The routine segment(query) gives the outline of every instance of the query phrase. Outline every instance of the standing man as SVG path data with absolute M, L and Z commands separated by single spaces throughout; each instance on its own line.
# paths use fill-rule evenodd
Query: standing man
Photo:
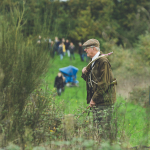
M 68 39 L 66 39 L 65 45 L 68 56 L 69 58 L 70 56 L 70 50 L 69 49 L 70 43 Z
M 68 48 L 70 52 L 70 60 L 72 60 L 72 57 L 75 61 L 74 50 L 75 52 L 75 47 L 73 43 L 74 42 L 71 42 L 69 48 Z
M 58 55 L 59 53 L 58 51 L 59 47 L 60 43 L 61 43 L 58 38 L 59 37 L 55 37 L 55 41 L 57 52 Z
M 83 43 L 79 42 L 79 47 L 78 51 L 80 56 L 81 61 L 85 61 L 83 59 L 83 49 L 82 44 Z
M 62 43 L 59 44 L 58 52 L 60 56 L 60 60 L 64 59 L 63 58 L 63 50 Z
M 85 66 L 82 70 L 82 75 L 81 77 L 86 81 L 87 91 L 87 104 L 89 104 L 92 109 L 93 113 L 93 117 L 94 125 L 98 128 L 100 132 L 100 136 L 105 139 L 106 139 L 110 138 L 111 132 L 110 126 L 111 118 L 113 111 L 113 104 L 115 103 L 116 99 L 115 85 L 111 83 L 115 80 L 112 73 L 111 66 L 107 58 L 105 57 L 101 57 L 92 63 L 91 66 L 90 70 L 87 70 Z M 90 39 L 83 44 L 84 48 L 84 50 L 87 54 L 87 56 L 94 60 L 98 57 L 101 56 L 100 51 L 100 44 L 98 40 L 94 39 Z

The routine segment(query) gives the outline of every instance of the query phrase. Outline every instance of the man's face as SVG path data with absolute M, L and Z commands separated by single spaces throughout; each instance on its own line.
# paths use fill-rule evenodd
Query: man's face
M 87 56 L 91 58 L 95 56 L 95 52 L 94 48 L 90 47 L 86 47 L 84 50 L 87 54 Z

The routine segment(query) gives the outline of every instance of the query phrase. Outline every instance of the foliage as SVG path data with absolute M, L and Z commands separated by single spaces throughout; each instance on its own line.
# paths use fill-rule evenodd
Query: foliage
M 24 3 L 22 12 L 16 4 L 16 6 L 10 5 L 10 14 L 3 14 L 3 18 L 1 22 L 1 31 L 0 54 L 1 80 L 1 88 L 0 90 L 2 94 L 0 101 L 1 105 L 0 114 L 1 112 L 0 120 L 4 128 L 8 127 L 9 134 L 5 135 L 8 139 L 13 137 L 10 135 L 16 134 L 20 135 L 23 141 L 24 126 L 23 117 L 22 118 L 24 108 L 28 102 L 27 100 L 32 92 L 37 88 L 41 81 L 41 76 L 44 76 L 45 73 L 49 64 L 49 60 L 50 58 L 47 51 L 43 51 L 42 46 L 36 45 L 35 41 L 31 37 L 25 38 L 21 32 L 22 27 L 26 22 L 23 20 L 25 11 L 24 8 Z M 7 126 L 10 125 L 11 129 Z
M 118 97 L 118 101 L 115 105 L 115 109 L 114 116 L 116 117 L 118 126 L 117 124 L 118 137 L 120 143 L 122 143 L 121 145 L 127 146 L 129 147 L 134 145 L 135 146 L 142 142 L 142 140 L 144 140 L 142 144 L 146 141 L 146 136 L 149 140 L 150 137 L 148 136 L 149 132 L 149 130 L 147 127 L 147 126 L 149 123 L 148 117 L 150 115 L 146 113 L 146 109 L 138 105 L 134 105 L 133 103 L 128 102 L 124 100 L 120 97 Z M 142 137 L 136 140 L 134 140 L 138 137 Z M 123 142 L 126 141 L 126 143 Z M 142 125 L 141 123 L 142 121 Z M 149 111 L 149 108 L 148 109 Z M 145 133 L 147 134 L 144 134 Z
M 75 21 L 74 19 L 74 24 L 71 31 L 69 31 L 69 37 L 77 40 L 82 42 L 90 38 L 97 37 L 101 37 L 102 39 L 102 34 L 108 34 L 107 37 L 111 36 L 110 35 L 110 33 L 113 27 L 115 28 L 115 26 L 113 26 L 113 22 L 110 22 L 111 13 L 113 9 L 113 2 L 109 0 L 105 1 L 99 0 L 95 1 L 70 1 L 68 2 L 70 7 L 74 7 L 75 8 L 71 10 L 71 16 L 77 19 Z M 107 10 L 109 9 L 110 11 Z M 86 6 L 85 4 L 86 2 Z
M 127 55 L 127 51 L 125 51 L 121 45 L 119 46 L 116 45 L 117 39 L 112 39 L 114 40 L 110 40 L 107 42 L 103 43 L 104 52 L 102 49 L 103 53 L 108 53 L 112 52 L 114 53 L 110 56 L 108 56 L 108 58 L 110 61 L 112 69 L 114 70 L 122 66 L 122 65 L 124 61 L 123 61 Z
M 88 116 L 86 114 L 82 114 L 80 118 L 76 119 L 78 112 L 74 115 L 68 115 L 64 116 L 63 114 L 64 110 L 61 109 L 63 102 L 56 104 L 56 100 L 47 98 L 49 97 L 44 97 L 40 94 L 44 94 L 41 90 L 38 96 L 40 98 L 39 102 L 43 102 L 43 105 L 48 105 L 44 108 L 44 112 L 40 111 L 40 107 L 35 107 L 36 104 L 38 104 L 35 99 L 26 106 L 25 111 L 28 111 L 29 118 L 23 115 L 23 120 L 26 124 L 25 128 L 24 141 L 24 145 L 25 149 L 37 149 L 41 148 L 59 149 L 71 149 L 75 148 L 80 149 L 90 149 L 92 148 L 96 150 L 99 148 L 108 149 L 114 149 L 123 150 L 124 148 L 138 145 L 145 136 L 143 136 L 144 130 L 143 128 L 146 126 L 146 121 L 144 118 L 146 117 L 145 110 L 142 108 L 126 102 L 119 97 L 115 105 L 115 109 L 112 122 L 112 131 L 114 131 L 114 136 L 117 135 L 117 139 L 114 140 L 112 145 L 108 142 L 102 140 L 98 134 L 97 128 L 93 127 L 92 115 Z M 13 135 L 13 143 L 21 146 L 22 141 L 20 141 L 20 137 Z M 68 128 L 66 120 L 67 119 L 73 128 Z M 61 118 L 63 118 L 66 117 L 65 122 L 63 122 Z M 81 107 L 80 112 L 86 108 Z M 33 112 L 39 112 L 39 115 L 36 113 L 36 116 Z M 41 100 L 41 96 L 44 101 Z M 33 115 L 33 118 L 29 117 Z M 5 129 L 4 132 L 8 132 Z M 12 145 L 8 146 L 12 148 Z M 73 122 L 71 121 L 73 117 Z M 32 124 L 36 121 L 34 125 Z M 32 110 L 37 109 L 34 111 Z M 57 125 L 56 120 L 58 123 Z M 36 146 L 41 145 L 38 147 Z M 35 96 L 36 97 L 37 93 Z
M 118 40 L 116 39 L 112 39 L 105 42 L 102 41 L 102 48 L 101 52 L 104 53 L 114 52 L 113 53 L 113 54 L 107 57 L 109 60 L 111 64 L 111 66 L 113 70 L 117 76 L 121 76 L 121 74 L 126 78 L 130 76 L 138 76 L 136 75 L 142 76 L 140 75 L 148 76 L 150 71 L 148 65 L 149 67 L 149 58 L 148 60 L 150 50 L 149 49 L 149 45 L 148 41 L 150 33 L 147 33 L 143 35 L 142 34 L 139 38 L 139 41 L 136 43 L 134 43 L 134 48 L 132 49 L 133 48 L 124 49 L 122 45 L 118 46 L 117 45 Z
M 14 133 L 14 127 L 13 125 L 15 121 L 16 123 L 16 115 L 19 115 L 15 112 L 8 120 L 1 121 L 1 131 L 2 137 L 1 142 L 2 146 L 6 146 L 7 145 L 10 140 L 14 143 L 19 145 L 24 148 L 28 145 L 29 148 L 33 143 L 36 145 L 46 141 L 47 139 L 51 140 L 56 138 L 61 132 L 58 127 L 60 125 L 62 116 L 63 116 L 63 105 L 61 102 L 58 106 L 58 104 L 55 104 L 55 100 L 54 95 L 55 97 L 55 91 L 48 92 L 41 89 L 39 90 L 35 90 L 26 101 L 28 101 L 27 102 L 22 111 L 22 113 L 19 118 L 17 118 L 19 122 L 18 123 Z M 53 133 L 55 133 L 56 132 L 55 136 Z
M 5 148 L 8 150 L 20 150 L 19 146 L 12 144 L 11 144 Z
M 93 32 L 94 35 L 92 28 L 93 30 L 93 23 L 94 23 L 92 19 L 91 21 L 91 17 L 90 8 L 85 9 L 87 10 L 83 10 L 80 12 L 78 12 L 78 17 L 75 23 L 76 25 L 75 30 L 70 31 L 69 34 L 70 38 L 74 39 L 72 38 L 74 38 L 79 41 L 83 41 L 84 39 L 88 39 L 89 34 L 91 37 Z
M 120 0 L 114 0 L 115 5 L 114 6 L 114 10 L 112 15 L 113 17 L 113 19 L 117 20 L 118 25 L 119 25 L 117 29 L 116 30 L 116 34 L 118 35 L 119 39 L 118 44 L 122 44 L 125 47 L 132 47 L 135 42 L 137 41 L 137 37 L 145 32 L 149 27 L 149 21 L 148 17 L 150 13 L 148 9 L 147 9 L 149 6 L 150 5 L 148 1 L 146 0 L 134 0 L 130 1 Z
M 86 148 L 88 150 L 92 149 L 95 150 L 100 148 L 102 150 L 124 150 L 118 145 L 120 144 L 117 144 L 113 145 L 113 146 L 108 143 L 110 142 L 105 142 L 99 147 L 95 141 L 93 140 L 85 140 L 82 138 L 74 138 L 73 140 L 69 141 L 54 142 L 54 141 L 51 142 L 52 146 L 51 145 L 51 150 L 58 149 L 58 148 L 62 150 L 69 150 L 71 148 L 77 149 L 81 149 L 81 150 Z M 18 146 L 11 144 L 7 147 L 5 148 L 8 150 L 20 150 L 20 148 Z M 38 147 L 34 147 L 33 150 L 45 150 L 47 149 L 43 146 L 36 146 Z
M 13 16 L 11 15 L 12 7 L 17 6 L 20 10 L 24 10 L 24 16 L 22 24 L 26 22 L 22 28 L 22 32 L 24 36 L 28 36 L 32 35 L 36 36 L 37 33 L 43 36 L 54 38 L 54 36 L 69 38 L 71 40 L 75 43 L 86 41 L 87 39 L 97 37 L 101 38 L 106 41 L 111 40 L 109 39 L 117 38 L 118 40 L 117 44 L 125 47 L 133 47 L 133 43 L 134 43 L 138 40 L 137 37 L 145 32 L 145 31 L 150 29 L 149 22 L 150 15 L 149 8 L 150 5 L 148 0 L 134 0 L 130 2 L 122 0 L 93 0 L 95 1 L 87 0 L 81 0 L 83 1 L 75 0 L 71 0 L 64 2 L 43 0 L 23 1 L 16 0 L 10 1 L 6 1 L 2 0 L 0 13 L 3 14 L 7 10 L 7 16 L 10 20 L 11 23 L 15 23 L 11 21 Z
M 144 34 L 139 36 L 139 40 L 137 44 L 135 44 L 137 50 L 137 54 L 141 56 L 142 60 L 141 58 L 142 63 L 145 63 L 146 65 L 150 65 L 150 41 L 149 43 L 150 37 L 150 33 L 148 32 L 147 32 Z
M 129 101 L 134 103 L 135 104 L 141 105 L 143 107 L 147 107 L 145 106 L 149 105 L 149 89 L 147 88 L 143 88 L 137 87 L 139 88 L 134 88 L 132 92 L 130 92 L 130 94 Z
M 104 143 L 99 135 L 99 131 L 93 126 L 92 115 L 80 114 L 85 109 L 87 105 L 85 101 L 86 93 L 85 83 L 80 77 L 82 68 L 87 65 L 87 62 L 80 62 L 80 57 L 75 53 L 76 60 L 72 61 L 65 56 L 61 62 L 58 55 L 51 61 L 48 51 L 48 43 L 42 38 L 41 43 L 38 45 L 36 39 L 39 34 L 45 37 L 51 36 L 52 40 L 57 34 L 59 38 L 64 37 L 69 38 L 75 42 L 84 41 L 90 38 L 97 38 L 101 43 L 102 53 L 113 52 L 115 53 L 108 57 L 114 70 L 119 70 L 124 74 L 128 72 L 142 72 L 144 61 L 149 65 L 149 42 L 149 33 L 140 36 L 138 44 L 135 45 L 135 50 L 131 49 L 125 50 L 126 44 L 131 45 L 138 35 L 144 33 L 145 29 L 149 30 L 149 26 L 147 26 L 149 13 L 146 0 L 142 1 L 133 1 L 129 8 L 129 3 L 125 1 L 119 2 L 108 0 L 98 0 L 94 1 L 86 0 L 71 0 L 64 3 L 54 2 L 46 0 L 21 1 L 17 0 L 7 1 L 2 0 L 0 3 L 0 92 L 0 133 L 1 147 L 5 147 L 8 149 L 19 149 L 18 146 L 12 145 L 6 146 L 11 142 L 19 146 L 23 149 L 38 149 L 43 146 L 35 147 L 43 143 L 52 149 L 68 149 L 72 148 L 89 149 L 93 148 L 96 149 L 101 148 L 106 149 L 122 149 L 119 147 L 128 147 L 131 145 L 137 145 L 142 141 L 150 138 L 142 133 L 149 131 L 147 125 L 145 111 L 142 107 L 127 103 L 119 97 L 115 107 L 115 111 L 113 115 L 112 126 L 113 139 L 114 147 L 108 143 Z M 60 97 L 57 96 L 56 91 L 53 87 L 54 79 L 60 67 L 64 67 L 68 65 L 73 65 L 80 69 L 76 77 L 79 81 L 79 87 L 66 88 Z M 139 101 L 135 95 L 142 96 L 141 102 L 146 92 L 137 90 L 131 99 Z M 137 15 L 137 23 L 136 29 L 133 21 Z M 145 22 L 145 27 L 140 20 L 141 16 Z M 50 68 L 45 76 L 49 63 L 51 63 Z M 117 47 L 117 44 L 124 46 Z M 122 12 L 124 17 L 120 17 Z M 135 29 L 139 31 L 136 34 Z M 80 116 L 78 120 L 75 117 Z M 143 61 L 140 60 L 142 55 Z M 114 18 L 118 15 L 118 19 Z M 144 28 L 140 29 L 141 25 Z M 141 5 L 140 9 L 138 5 Z M 139 12 L 136 10 L 142 10 Z
M 56 98 L 56 103 L 58 103 L 64 100 L 64 104 L 66 108 L 65 110 L 65 114 L 73 114 L 76 116 L 80 116 L 79 122 L 76 123 L 75 128 L 76 129 L 80 129 L 80 131 L 85 132 L 86 132 L 86 137 L 91 135 L 95 136 L 89 131 L 89 124 L 92 119 L 88 120 L 87 114 L 81 114 L 85 109 L 88 105 L 84 104 L 86 103 L 85 96 L 86 98 L 86 90 L 84 81 L 80 78 L 82 67 L 86 66 L 86 62 L 80 62 L 80 57 L 76 54 L 75 53 L 75 58 L 77 58 L 73 61 L 70 61 L 68 57 L 66 55 L 62 61 L 61 62 L 59 56 L 55 56 L 54 61 L 54 66 L 52 66 L 49 70 L 45 79 L 47 84 L 48 84 L 49 88 L 53 88 L 53 85 L 55 77 L 56 76 L 59 69 L 68 65 L 72 65 L 77 67 L 79 70 L 77 74 L 77 79 L 79 82 L 79 87 L 65 87 L 65 90 L 60 97 L 58 95 Z M 117 135 L 118 138 L 120 143 L 126 147 L 130 147 L 138 145 L 138 143 L 140 143 L 143 138 L 143 133 L 145 130 L 144 128 L 146 124 L 146 118 L 145 109 L 144 109 L 140 106 L 129 103 L 125 100 L 118 96 L 117 101 L 115 108 L 114 121 L 113 125 L 114 124 L 115 126 L 116 122 L 115 118 L 117 118 L 118 125 L 117 128 L 113 127 L 114 131 L 118 130 Z M 118 69 L 113 69 L 113 72 L 119 69 L 122 74 L 116 74 L 116 76 L 117 80 L 120 76 L 122 81 L 126 74 L 127 78 L 128 76 L 126 68 L 125 66 L 124 68 L 124 64 L 136 57 L 135 56 L 131 57 L 131 50 L 124 50 L 124 49 L 120 47 L 116 47 L 116 51 L 112 55 L 108 57 L 111 61 L 111 65 L 116 62 L 117 63 L 116 61 L 122 61 L 122 65 L 117 68 Z M 106 46 L 115 47 L 114 42 L 109 42 L 111 43 L 103 43 L 104 47 Z M 116 59 L 112 59 L 112 57 L 117 57 L 113 55 L 118 55 L 117 51 L 121 50 L 120 51 L 121 58 Z M 84 138 L 84 135 L 80 136 Z M 118 80 L 118 84 L 120 84 L 119 82 Z M 92 115 L 92 113 L 89 114 Z M 142 124 L 140 123 L 143 122 Z M 142 137 L 140 138 L 137 137 Z

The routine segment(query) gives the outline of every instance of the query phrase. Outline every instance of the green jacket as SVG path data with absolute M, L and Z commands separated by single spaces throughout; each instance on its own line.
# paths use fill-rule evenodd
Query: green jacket
M 111 82 L 115 80 L 113 76 L 112 69 L 111 71 L 111 66 L 107 58 L 106 57 L 102 57 L 95 61 L 95 62 L 91 70 L 85 74 L 83 74 L 83 72 L 81 77 L 86 81 L 87 95 L 87 104 L 90 103 L 91 99 L 98 105 L 110 105 L 115 103 L 116 99 L 116 94 L 115 85 L 110 85 Z M 92 86 L 90 88 L 88 83 L 89 79 L 89 75 L 91 71 L 91 78 L 90 82 Z

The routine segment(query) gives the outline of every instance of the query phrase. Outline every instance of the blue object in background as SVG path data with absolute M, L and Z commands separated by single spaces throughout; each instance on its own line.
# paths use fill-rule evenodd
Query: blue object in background
M 66 81 L 64 82 L 68 83 L 69 82 L 74 83 L 78 83 L 78 81 L 76 79 L 76 75 L 78 71 L 78 68 L 75 67 L 70 65 L 70 66 L 62 68 L 59 69 L 59 70 L 63 75 L 66 79 Z

